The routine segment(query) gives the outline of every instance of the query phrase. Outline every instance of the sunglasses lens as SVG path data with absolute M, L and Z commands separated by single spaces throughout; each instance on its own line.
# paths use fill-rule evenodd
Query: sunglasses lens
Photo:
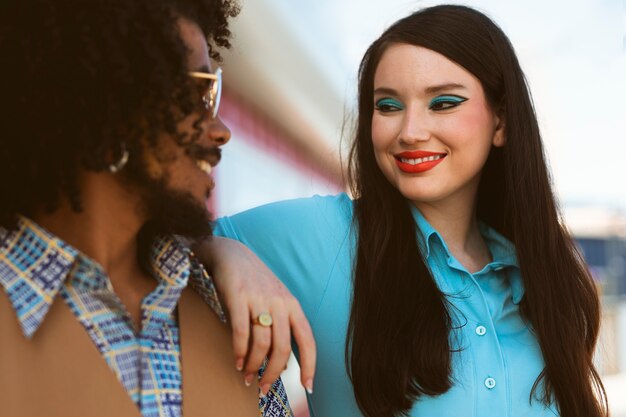
M 222 72 L 221 68 L 216 68 L 215 74 L 217 78 L 214 82 L 211 91 L 213 96 L 212 99 L 213 103 L 212 116 L 213 118 L 217 117 L 218 110 L 219 108 L 222 90 Z
M 222 69 L 218 67 L 214 73 L 190 72 L 189 74 L 199 82 L 199 92 L 205 109 L 211 113 L 211 117 L 213 118 L 217 117 L 218 110 L 220 102 L 222 87 Z

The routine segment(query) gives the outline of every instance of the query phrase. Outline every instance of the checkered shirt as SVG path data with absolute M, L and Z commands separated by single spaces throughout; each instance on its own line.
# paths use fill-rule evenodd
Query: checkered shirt
M 0 283 L 8 295 L 25 336 L 30 338 L 42 324 L 56 296 L 61 296 L 95 343 L 99 351 L 145 417 L 179 417 L 182 412 L 181 370 L 179 328 L 175 316 L 175 309 L 182 291 L 189 282 L 224 322 L 225 316 L 218 299 L 213 282 L 206 271 L 184 244 L 175 238 L 161 237 L 152 244 L 151 259 L 153 274 L 158 283 L 157 288 L 144 298 L 141 305 L 141 330 L 136 330 L 128 312 L 114 291 L 110 280 L 100 265 L 25 217 L 21 217 L 16 231 L 10 231 L 0 228 Z M 268 417 L 284 417 L 293 416 L 280 378 L 259 405 L 260 415 Z

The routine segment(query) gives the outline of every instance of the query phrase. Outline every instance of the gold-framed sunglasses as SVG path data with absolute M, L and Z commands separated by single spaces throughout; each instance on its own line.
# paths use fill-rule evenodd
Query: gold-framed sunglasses
M 212 118 L 216 118 L 218 111 L 220 102 L 222 87 L 222 70 L 219 66 L 213 73 L 192 71 L 188 73 L 191 77 L 205 80 L 209 80 L 209 85 L 207 90 L 202 96 L 202 100 L 206 109 L 210 114 Z

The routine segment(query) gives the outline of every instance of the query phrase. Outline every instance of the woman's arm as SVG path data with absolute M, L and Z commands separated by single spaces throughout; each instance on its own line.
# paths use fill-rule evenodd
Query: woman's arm
M 255 377 L 265 358 L 270 357 L 260 383 L 264 395 L 285 368 L 291 351 L 290 339 L 292 334 L 297 344 L 300 355 L 301 379 L 302 384 L 308 392 L 312 392 L 316 358 L 316 349 L 311 328 L 298 301 L 260 259 L 243 244 L 235 240 L 215 236 L 194 246 L 193 250 L 212 276 L 221 300 L 225 305 L 232 328 L 234 351 L 237 369 L 243 370 L 246 382 Z M 252 324 L 252 320 L 263 312 L 270 313 L 274 322 L 270 328 Z

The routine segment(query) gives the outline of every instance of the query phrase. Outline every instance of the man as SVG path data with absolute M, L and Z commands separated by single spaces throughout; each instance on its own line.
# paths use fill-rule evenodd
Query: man
M 230 139 L 230 132 L 217 116 L 221 79 L 219 69 L 211 71 L 210 58 L 220 59 L 215 47 L 229 47 L 228 19 L 238 12 L 232 0 L 12 0 L 0 4 L 0 55 L 5 63 L 0 71 L 2 99 L 0 147 L 0 394 L 0 415 L 10 417 L 35 416 L 230 416 L 259 415 L 278 416 L 292 415 L 280 381 L 261 391 L 246 387 L 231 362 L 230 334 L 222 323 L 224 314 L 211 279 L 186 245 L 189 241 L 211 235 L 205 201 L 214 185 L 210 173 L 220 158 L 220 147 Z M 265 313 L 258 322 L 270 327 Z

